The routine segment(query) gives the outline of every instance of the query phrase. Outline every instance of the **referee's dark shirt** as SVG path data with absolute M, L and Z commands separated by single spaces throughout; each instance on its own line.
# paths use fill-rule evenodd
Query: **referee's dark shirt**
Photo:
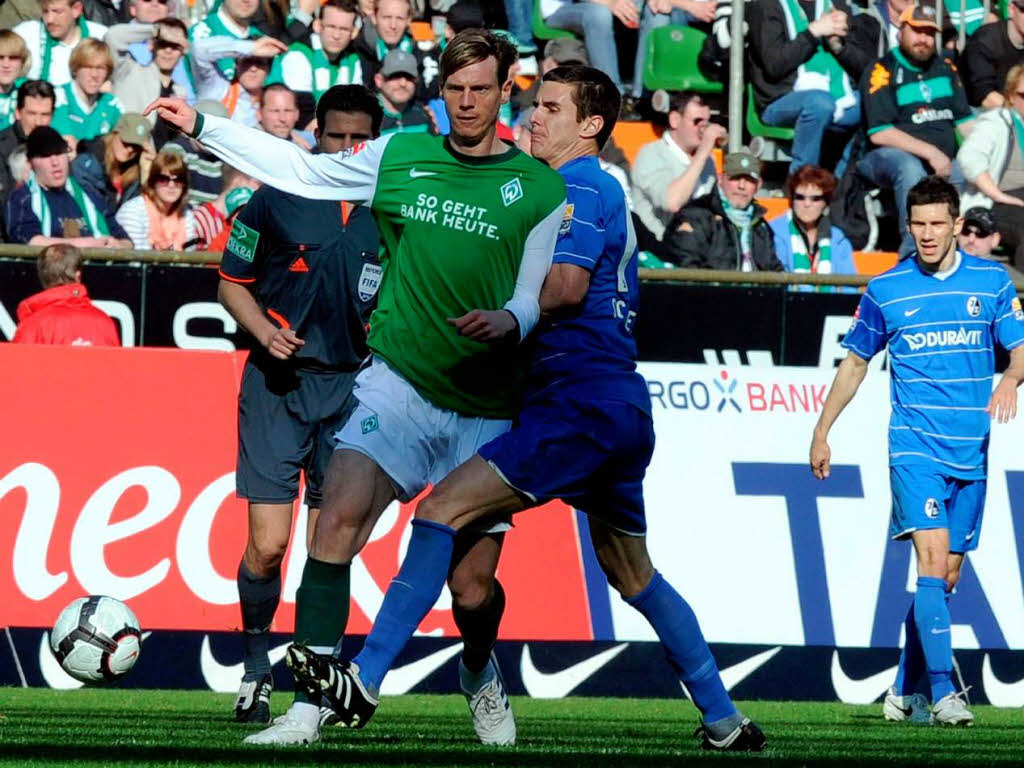
M 291 328 L 305 343 L 296 354 L 296 363 L 302 367 L 354 369 L 368 353 L 366 345 L 366 324 L 374 307 L 383 269 L 378 259 L 379 234 L 369 209 L 335 201 L 309 200 L 265 185 L 258 190 L 235 221 L 221 261 L 220 275 L 229 281 L 250 285 L 257 301 L 269 318 L 279 326 Z

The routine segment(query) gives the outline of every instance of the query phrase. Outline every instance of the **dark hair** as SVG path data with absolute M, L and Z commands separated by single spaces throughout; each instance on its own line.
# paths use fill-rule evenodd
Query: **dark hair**
M 577 108 L 577 122 L 581 122 L 588 117 L 599 116 L 605 121 L 602 128 L 595 138 L 599 150 L 604 146 L 613 131 L 621 106 L 621 96 L 618 89 L 607 74 L 595 68 L 583 65 L 567 65 L 554 68 L 543 76 L 542 81 L 574 85 L 573 100 Z
M 703 99 L 700 93 L 693 91 L 671 91 L 669 94 L 669 104 L 668 111 L 682 114 L 688 105 L 692 102 L 703 104 Z
M 340 11 L 353 14 L 359 19 L 359 9 L 355 0 L 323 0 L 317 15 L 322 19 L 323 11 L 327 8 L 333 8 Z
M 352 113 L 362 113 L 370 116 L 372 128 L 371 133 L 373 137 L 378 137 L 383 117 L 383 112 L 380 102 L 374 94 L 363 85 L 335 85 L 326 91 L 321 97 L 316 106 L 316 118 L 319 129 L 323 132 L 327 113 L 333 111 Z
M 19 110 L 23 108 L 27 97 L 40 98 L 45 98 L 55 102 L 55 91 L 53 85 L 44 80 L 28 80 L 21 85 L 18 89 L 16 106 Z
M 787 179 L 785 186 L 786 197 L 792 202 L 795 193 L 797 188 L 804 185 L 812 185 L 821 189 L 824 196 L 826 204 L 830 204 L 837 184 L 837 179 L 829 170 L 813 165 L 803 165 Z
M 518 59 L 517 48 L 504 37 L 485 30 L 477 29 L 467 29 L 456 34 L 448 44 L 440 59 L 440 82 L 442 87 L 450 75 L 468 66 L 483 61 L 492 56 L 497 60 L 497 73 L 498 85 L 502 87 L 508 78 L 509 71 Z
M 298 109 L 298 101 L 296 93 L 284 83 L 278 82 L 266 86 L 262 91 L 261 96 L 261 105 L 265 102 L 267 94 L 275 92 L 284 92 L 291 95 L 296 106 Z
M 175 17 L 167 17 L 153 23 L 154 28 L 166 27 L 176 29 L 184 34 L 187 40 L 188 29 L 187 25 L 180 19 Z
M 911 188 L 907 196 L 907 209 L 908 215 L 912 207 L 917 206 L 943 203 L 947 204 L 951 216 L 954 220 L 959 217 L 960 207 L 960 198 L 955 188 L 948 180 L 936 175 L 931 175 L 922 179 Z

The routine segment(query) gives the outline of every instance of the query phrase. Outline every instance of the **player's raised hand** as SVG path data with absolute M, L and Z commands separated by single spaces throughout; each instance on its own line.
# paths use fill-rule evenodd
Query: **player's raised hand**
M 512 314 L 506 310 L 485 311 L 481 310 L 473 310 L 459 318 L 448 318 L 447 321 L 456 328 L 459 334 L 474 340 L 484 342 L 492 342 L 501 340 L 516 329 L 516 321 Z
M 1016 416 L 1017 408 L 1017 389 L 1014 381 L 1004 378 L 999 383 L 993 393 L 986 410 L 992 419 L 1000 423 L 1007 423 Z
M 196 118 L 196 110 L 188 105 L 183 99 L 174 97 L 160 97 L 147 106 L 142 114 L 147 115 L 156 110 L 160 117 L 180 130 L 188 134 L 192 134 L 195 128 Z
M 818 479 L 823 480 L 830 475 L 830 448 L 826 440 L 817 436 L 813 438 L 810 450 L 810 463 L 812 472 Z
M 286 328 L 276 328 L 274 332 L 264 343 L 264 345 L 273 357 L 283 360 L 289 359 L 299 348 L 305 344 L 305 341 L 298 337 L 293 330 Z

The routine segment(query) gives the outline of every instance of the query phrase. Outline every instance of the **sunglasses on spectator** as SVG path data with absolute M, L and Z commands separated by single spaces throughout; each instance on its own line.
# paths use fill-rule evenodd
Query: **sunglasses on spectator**
M 992 232 L 987 232 L 973 226 L 965 226 L 961 232 L 966 236 L 972 236 L 980 238 L 986 238 L 993 234 Z
M 798 193 L 794 193 L 793 197 L 794 201 L 807 202 L 821 202 L 825 200 L 825 195 L 821 194 L 811 195 L 807 195 Z
M 141 2 L 157 2 L 160 4 L 164 5 L 168 5 L 170 1 L 171 0 L 138 0 Z
M 172 49 L 179 52 L 184 51 L 184 46 L 175 42 L 157 38 L 154 42 L 155 47 L 161 49 Z
M 155 182 L 163 184 L 176 184 L 180 185 L 184 183 L 184 178 L 181 176 L 173 176 L 165 174 L 159 174 L 155 176 Z

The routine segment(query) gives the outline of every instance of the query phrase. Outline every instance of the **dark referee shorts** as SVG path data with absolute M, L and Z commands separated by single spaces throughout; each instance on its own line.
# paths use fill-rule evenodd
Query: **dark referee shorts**
M 296 368 L 262 360 L 253 362 L 251 357 L 243 372 L 239 399 L 238 422 L 239 444 L 236 471 L 236 484 L 238 496 L 254 503 L 291 503 L 298 495 L 300 469 L 306 473 L 306 503 L 311 507 L 320 507 L 326 468 L 335 447 L 333 436 L 345 422 L 357 403 L 352 394 L 355 372 Z

